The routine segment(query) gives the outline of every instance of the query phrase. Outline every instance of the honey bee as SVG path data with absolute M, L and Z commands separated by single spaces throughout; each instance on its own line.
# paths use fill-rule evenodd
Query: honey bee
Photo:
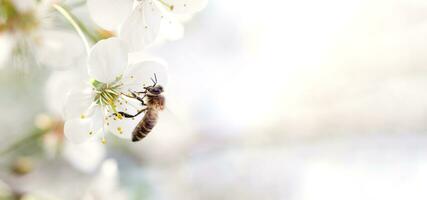
M 162 86 L 157 84 L 157 78 L 155 73 L 154 75 L 154 79 L 150 79 L 154 82 L 152 86 L 144 87 L 144 91 L 140 92 L 131 92 L 131 96 L 127 96 L 133 98 L 134 98 L 140 101 L 145 108 L 139 111 L 137 114 L 133 115 L 123 112 L 119 112 L 119 114 L 127 118 L 131 118 L 135 117 L 144 112 L 146 112 L 142 119 L 135 128 L 132 133 L 132 142 L 136 142 L 141 140 L 153 129 L 157 122 L 158 118 L 159 111 L 164 110 L 165 104 L 165 98 L 162 94 L 164 90 Z M 138 94 L 144 94 L 143 97 L 138 96 Z M 144 101 L 145 96 L 147 101 Z

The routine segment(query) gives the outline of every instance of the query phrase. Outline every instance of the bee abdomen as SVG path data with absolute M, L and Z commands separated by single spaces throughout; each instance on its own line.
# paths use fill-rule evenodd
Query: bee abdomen
M 143 118 L 138 124 L 132 134 L 132 141 L 135 142 L 142 140 L 154 127 L 156 124 L 158 116 L 157 111 L 153 109 L 148 109 Z

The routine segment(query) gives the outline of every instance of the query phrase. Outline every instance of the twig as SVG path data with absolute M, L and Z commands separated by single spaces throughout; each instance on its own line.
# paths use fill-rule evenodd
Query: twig
M 66 18 L 69 22 L 75 29 L 79 35 L 81 39 L 82 39 L 86 49 L 86 52 L 89 53 L 90 49 L 89 44 L 85 36 L 85 34 L 90 38 L 92 42 L 96 43 L 98 41 L 97 37 L 91 34 L 90 32 L 82 22 L 80 21 L 65 8 L 64 7 L 57 4 L 53 4 L 53 7 Z
M 2 156 L 18 148 L 28 142 L 33 141 L 38 138 L 44 135 L 47 131 L 36 128 L 30 135 L 24 137 L 8 147 L 0 151 L 0 156 Z

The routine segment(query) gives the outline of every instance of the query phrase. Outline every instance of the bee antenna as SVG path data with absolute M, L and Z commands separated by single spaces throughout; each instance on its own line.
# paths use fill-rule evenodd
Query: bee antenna
M 153 86 L 153 87 L 156 86 L 157 82 L 158 82 L 157 77 L 155 72 L 154 74 L 154 80 L 152 77 L 151 79 L 154 85 Z

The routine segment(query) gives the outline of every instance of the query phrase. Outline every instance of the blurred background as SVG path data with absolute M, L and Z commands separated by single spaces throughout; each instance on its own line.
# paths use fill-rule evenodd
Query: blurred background
M 185 33 L 181 39 L 167 42 L 150 49 L 151 54 L 161 57 L 169 63 L 169 80 L 166 91 L 167 110 L 161 114 L 159 124 L 149 136 L 140 143 L 132 143 L 111 137 L 107 145 L 95 144 L 74 145 L 63 138 L 59 104 L 65 95 L 63 87 L 72 83 L 69 78 L 73 74 L 65 70 L 52 70 L 28 58 L 21 62 L 7 62 L 0 72 L 0 199 L 80 199 L 89 200 L 130 199 L 134 200 L 205 199 L 278 199 L 282 200 L 341 199 L 408 199 L 419 200 L 427 198 L 427 126 L 427 2 L 420 0 L 325 0 L 275 1 L 211 0 L 206 8 L 184 23 Z M 73 1 L 65 1 L 75 15 L 90 26 L 95 27 L 88 16 L 86 5 Z M 53 22 L 75 34 L 72 29 L 54 16 Z M 12 65 L 28 65 L 32 67 L 12 67 Z M 82 64 L 75 60 L 76 69 Z

